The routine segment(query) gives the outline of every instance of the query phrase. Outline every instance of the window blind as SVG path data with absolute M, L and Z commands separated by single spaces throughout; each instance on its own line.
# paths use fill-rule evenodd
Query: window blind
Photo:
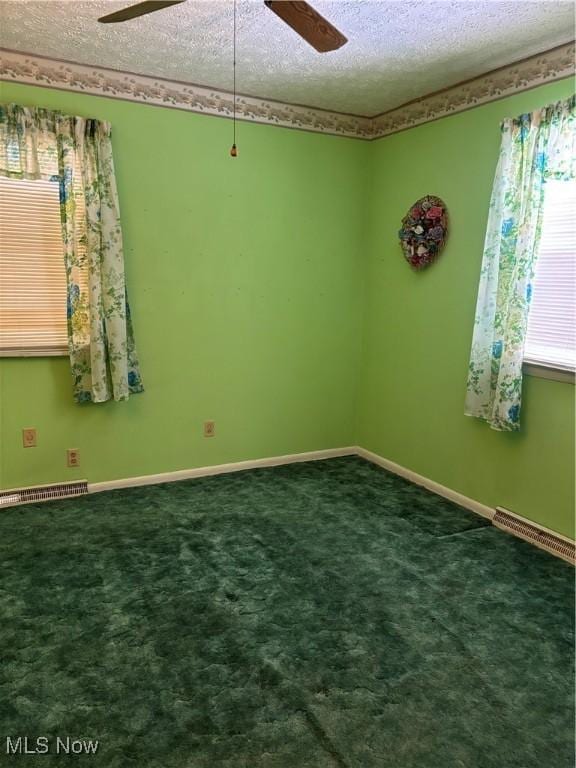
M 67 295 L 59 205 L 59 185 L 57 181 L 12 179 L 0 177 L 0 354 L 5 356 L 67 354 L 68 349 L 66 308 Z M 82 221 L 83 199 L 81 195 L 76 198 L 76 229 L 79 235 Z
M 30 352 L 65 352 L 67 348 L 66 301 L 66 284 L 59 210 L 59 190 L 57 181 L 27 180 L 0 178 L 0 349 L 6 353 Z
M 574 370 L 576 365 L 576 181 L 550 180 L 546 182 L 542 232 L 535 274 L 532 286 L 532 295 L 524 357 L 524 362 Z

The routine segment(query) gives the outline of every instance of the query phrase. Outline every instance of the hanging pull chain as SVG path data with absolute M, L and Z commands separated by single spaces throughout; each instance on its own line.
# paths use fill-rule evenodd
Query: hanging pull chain
M 234 0 L 233 5 L 233 143 L 230 151 L 230 155 L 235 158 L 238 154 L 236 144 L 236 0 Z

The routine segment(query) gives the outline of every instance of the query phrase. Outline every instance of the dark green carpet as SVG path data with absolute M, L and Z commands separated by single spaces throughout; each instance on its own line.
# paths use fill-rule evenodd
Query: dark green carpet
M 573 570 L 568 565 L 490 526 L 484 520 L 359 459 L 345 458 L 93 495 L 86 498 L 4 510 L 0 515 L 1 592 L 0 765 L 60 766 L 70 764 L 109 768 L 563 768 L 573 767 Z M 97 738 L 101 742 L 96 757 L 42 756 L 6 757 L 5 736 Z

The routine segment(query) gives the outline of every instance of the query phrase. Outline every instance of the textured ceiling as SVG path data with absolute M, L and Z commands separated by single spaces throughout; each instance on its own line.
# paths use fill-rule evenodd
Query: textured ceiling
M 237 91 L 255 96 L 362 115 L 374 115 L 424 95 L 574 39 L 573 2 L 515 0 L 511 2 L 464 0 L 407 1 L 395 0 L 313 0 L 313 6 L 347 36 L 350 42 L 338 51 L 322 54 L 316 53 L 259 0 L 238 0 Z M 0 45 L 5 48 L 77 62 L 226 89 L 232 86 L 232 0 L 194 0 L 118 25 L 99 25 L 96 18 L 136 1 L 0 0 Z

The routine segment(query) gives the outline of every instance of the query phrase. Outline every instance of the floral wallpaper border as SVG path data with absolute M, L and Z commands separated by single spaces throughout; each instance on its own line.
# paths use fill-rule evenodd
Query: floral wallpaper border
M 231 93 L 196 85 L 51 59 L 38 56 L 0 49 L 0 79 L 16 82 L 75 91 L 190 111 L 203 114 L 231 118 L 233 114 L 233 98 Z M 271 101 L 238 94 L 236 105 L 237 119 L 311 131 L 365 139 L 372 138 L 372 124 L 370 119 L 317 109 Z
M 478 106 L 552 81 L 574 76 L 575 72 L 575 44 L 572 42 L 490 72 L 481 76 L 411 102 L 372 118 L 373 130 L 372 138 L 378 138 L 424 123 Z
M 241 95 L 237 96 L 237 119 L 260 123 L 367 140 L 375 139 L 546 83 L 574 75 L 575 43 L 569 43 L 468 81 L 424 97 L 372 118 L 346 114 Z M 80 92 L 229 118 L 233 109 L 231 93 L 201 86 L 47 58 L 25 53 L 0 49 L 0 80 Z

